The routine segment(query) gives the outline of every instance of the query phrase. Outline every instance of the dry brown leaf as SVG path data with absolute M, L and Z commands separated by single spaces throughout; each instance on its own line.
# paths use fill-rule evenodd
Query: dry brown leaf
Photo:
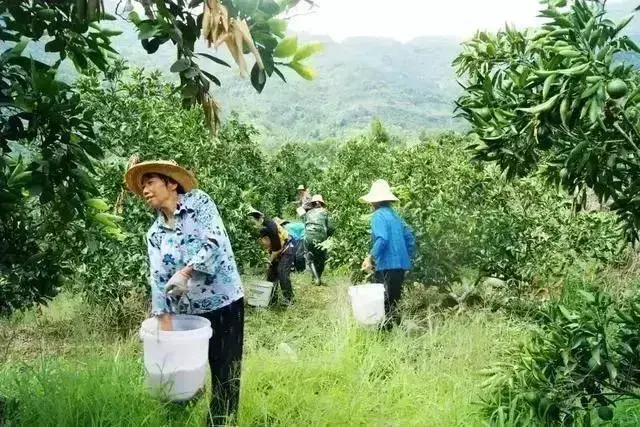
M 228 9 L 217 0 L 205 0 L 202 30 L 202 34 L 210 48 L 212 44 L 216 49 L 224 42 L 239 68 L 241 76 L 245 77 L 249 74 L 243 52 L 243 43 L 246 43 L 254 56 L 259 67 L 263 69 L 264 65 L 261 57 L 252 37 L 246 20 L 237 20 L 233 18 L 229 19 Z
M 255 45 L 253 40 L 248 26 L 245 19 L 240 21 L 236 21 L 237 28 L 241 34 L 243 39 L 247 44 L 249 48 L 253 54 L 259 67 L 262 69 L 265 68 L 259 52 Z
M 224 5 L 220 4 L 219 5 L 220 21 L 225 32 L 229 32 L 229 16 L 227 8 Z

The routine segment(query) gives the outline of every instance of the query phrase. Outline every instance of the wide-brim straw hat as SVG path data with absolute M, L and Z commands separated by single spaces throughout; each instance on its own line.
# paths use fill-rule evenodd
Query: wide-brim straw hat
M 368 203 L 395 202 L 399 200 L 392 192 L 389 183 L 385 180 L 380 179 L 373 182 L 372 186 L 368 194 L 365 195 L 360 198 L 360 201 Z
M 155 161 L 146 161 L 135 164 L 128 169 L 125 174 L 125 181 L 128 189 L 139 196 L 143 196 L 143 184 L 142 180 L 144 175 L 152 173 L 163 175 L 172 179 L 178 183 L 186 192 L 190 191 L 198 186 L 197 180 L 191 172 L 180 166 L 174 161 L 157 160 Z
M 285 219 L 282 219 L 278 217 L 275 217 L 273 220 L 275 223 L 281 226 L 283 226 L 289 223 L 289 221 Z
M 324 206 L 326 206 L 326 204 L 322 196 L 320 195 L 313 195 L 311 199 L 311 203 L 315 203 L 316 202 L 320 203 Z

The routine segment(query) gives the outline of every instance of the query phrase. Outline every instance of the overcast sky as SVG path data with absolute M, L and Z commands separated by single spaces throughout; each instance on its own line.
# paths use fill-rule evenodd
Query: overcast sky
M 295 17 L 290 24 L 290 28 L 315 34 L 327 34 L 337 41 L 356 36 L 373 36 L 393 38 L 405 42 L 420 36 L 452 36 L 463 38 L 470 36 L 477 29 L 497 30 L 507 22 L 521 28 L 536 25 L 536 16 L 540 7 L 538 0 L 316 0 L 320 7 L 313 14 Z M 298 7 L 298 12 L 303 12 L 307 9 L 306 4 Z M 619 3 L 626 0 L 609 0 L 609 3 Z

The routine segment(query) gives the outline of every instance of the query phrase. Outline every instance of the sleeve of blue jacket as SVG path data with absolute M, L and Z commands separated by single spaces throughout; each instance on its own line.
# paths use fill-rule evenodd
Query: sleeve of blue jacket
M 408 225 L 403 221 L 403 233 L 406 246 L 409 257 L 413 259 L 415 252 L 416 244 L 414 235 L 412 231 Z
M 388 244 L 389 237 L 383 220 L 380 215 L 373 214 L 371 221 L 371 227 L 373 239 L 373 246 L 371 252 L 372 257 L 375 263 L 379 263 L 380 256 L 382 252 Z

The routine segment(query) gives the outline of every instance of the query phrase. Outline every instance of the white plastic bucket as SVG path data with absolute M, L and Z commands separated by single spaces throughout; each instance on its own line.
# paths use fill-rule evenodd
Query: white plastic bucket
M 198 316 L 184 315 L 174 315 L 173 320 L 173 331 L 163 331 L 159 329 L 158 321 L 155 317 L 145 320 L 142 324 L 140 330 L 140 336 L 143 342 L 144 358 L 144 365 L 147 373 L 146 382 L 147 387 L 153 395 L 173 401 L 185 401 L 191 399 L 204 385 L 205 378 L 208 361 L 208 347 L 212 332 L 209 320 Z
M 374 283 L 349 287 L 349 294 L 354 316 L 359 323 L 364 326 L 378 325 L 385 320 L 384 302 L 385 294 L 385 288 L 383 284 Z
M 270 282 L 264 281 L 257 281 L 248 284 L 248 294 L 247 303 L 252 306 L 257 307 L 267 307 L 270 301 L 274 286 L 274 284 Z

